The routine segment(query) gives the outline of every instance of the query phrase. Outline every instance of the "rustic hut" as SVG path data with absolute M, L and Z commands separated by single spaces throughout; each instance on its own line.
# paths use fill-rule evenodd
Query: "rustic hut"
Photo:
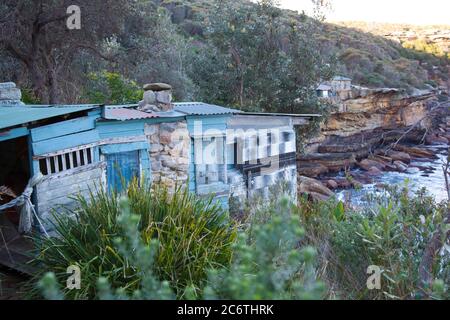
M 29 231 L 30 227 L 51 234 L 51 212 L 63 206 L 67 208 L 74 205 L 73 195 L 88 195 L 89 191 L 99 189 L 122 191 L 126 184 L 134 178 L 147 180 L 151 183 L 158 183 L 173 189 L 177 185 L 188 185 L 190 191 L 202 196 L 214 195 L 224 208 L 228 209 L 230 197 L 239 189 L 241 197 L 246 198 L 258 191 L 262 194 L 267 194 L 267 188 L 281 180 L 287 182 L 294 197 L 296 193 L 295 138 L 294 126 L 306 124 L 310 115 L 251 114 L 228 108 L 202 103 L 171 103 L 171 86 L 163 84 L 152 84 L 145 87 L 144 100 L 138 104 L 115 106 L 93 105 L 24 105 L 16 102 L 0 103 L 0 186 L 8 186 L 16 195 L 23 195 L 25 188 L 27 201 L 31 189 L 29 215 L 21 215 L 21 231 Z M 6 259 L 0 249 L 0 261 Z M 268 130 L 276 130 L 276 134 L 268 134 Z M 31 226 L 26 224 L 27 219 L 32 222 Z M 265 171 L 266 166 L 272 170 Z

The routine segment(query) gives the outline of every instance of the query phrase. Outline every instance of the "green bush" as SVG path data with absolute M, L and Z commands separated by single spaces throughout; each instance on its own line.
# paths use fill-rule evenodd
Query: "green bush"
M 302 245 L 301 241 L 304 235 L 304 231 L 301 227 L 296 208 L 286 198 L 278 202 L 271 208 L 266 208 L 261 221 L 258 217 L 251 225 L 251 232 L 247 230 L 243 232 L 235 247 L 234 260 L 230 269 L 210 270 L 208 286 L 204 291 L 206 299 L 260 300 L 297 299 L 321 299 L 325 291 L 323 283 L 316 280 L 314 265 L 316 250 L 311 247 Z
M 90 103 L 105 104 L 129 104 L 136 103 L 142 99 L 143 95 L 143 90 L 139 87 L 135 81 L 126 79 L 118 73 L 105 71 L 94 73 L 88 74 L 88 84 L 86 87 L 85 99 Z
M 236 237 L 235 229 L 227 220 L 221 208 L 210 201 L 204 201 L 186 191 L 179 189 L 172 195 L 166 189 L 158 187 L 151 189 L 147 187 L 140 187 L 136 180 L 127 187 L 131 210 L 139 217 L 139 235 L 147 246 L 155 239 L 159 244 L 155 259 L 155 273 L 163 280 L 167 280 L 178 296 L 182 297 L 186 287 L 202 288 L 206 278 L 208 269 L 228 266 L 231 260 L 232 246 Z M 66 270 L 69 265 L 79 265 L 83 280 L 82 290 L 63 290 L 67 298 L 75 299 L 98 298 L 96 283 L 99 277 L 107 278 L 113 288 L 122 288 L 124 292 L 129 293 L 139 289 L 142 278 L 136 268 L 114 243 L 115 239 L 124 236 L 124 231 L 119 222 L 121 212 L 117 194 L 110 194 L 99 190 L 96 195 L 92 194 L 88 200 L 78 196 L 78 209 L 65 215 L 56 216 L 55 231 L 57 237 L 40 239 L 39 254 L 35 262 L 39 264 L 40 272 L 34 281 L 41 278 L 44 272 L 53 272 L 60 283 L 65 283 L 67 277 Z M 67 218 L 72 214 L 77 218 Z
M 175 298 L 168 281 L 160 281 L 154 272 L 155 258 L 158 250 L 159 244 L 157 240 L 153 240 L 148 244 L 144 243 L 140 235 L 139 228 L 141 216 L 131 214 L 129 203 L 129 199 L 125 198 L 120 202 L 121 213 L 118 220 L 123 232 L 123 236 L 115 238 L 114 242 L 119 251 L 131 265 L 133 265 L 140 278 L 140 284 L 139 289 L 135 290 L 130 293 L 122 287 L 115 290 L 112 289 L 108 278 L 100 277 L 96 283 L 97 293 L 98 298 L 102 300 L 124 299 L 135 299 L 166 300 Z M 52 272 L 47 272 L 38 283 L 38 287 L 45 299 L 54 300 L 61 300 L 66 298 L 65 294 L 60 288 L 56 275 Z
M 203 294 L 199 297 L 196 287 L 192 286 L 187 287 L 183 297 L 189 299 L 316 299 L 323 297 L 324 288 L 321 282 L 316 281 L 314 270 L 315 251 L 312 247 L 298 245 L 305 231 L 299 226 L 299 219 L 295 207 L 290 205 L 287 200 L 277 201 L 279 213 L 264 222 L 257 219 L 251 233 L 246 230 L 242 230 L 239 240 L 234 246 L 234 255 L 233 262 L 230 268 L 220 267 L 209 269 L 208 274 L 208 281 L 206 287 L 202 290 Z M 160 281 L 156 275 L 158 250 L 160 250 L 160 241 L 155 239 L 148 244 L 140 236 L 141 215 L 130 214 L 130 205 L 132 201 L 125 198 L 120 203 L 120 212 L 118 222 L 123 230 L 123 235 L 115 239 L 114 244 L 117 249 L 135 269 L 141 280 L 137 290 L 126 290 L 112 286 L 110 279 L 101 276 L 96 283 L 97 295 L 99 299 L 115 300 L 142 299 L 171 299 L 175 297 L 168 281 Z M 46 273 L 38 283 L 38 287 L 46 299 L 59 300 L 67 297 L 59 284 L 55 273 Z
M 21 101 L 26 104 L 33 105 L 37 104 L 41 104 L 41 102 L 36 96 L 31 89 L 25 88 L 23 88 L 21 89 L 22 97 Z
M 409 299 L 427 296 L 434 297 L 433 288 L 423 288 L 418 273 L 420 263 L 425 249 L 434 233 L 440 226 L 447 207 L 443 204 L 437 204 L 423 190 L 410 198 L 408 187 L 403 188 L 388 188 L 382 195 L 370 195 L 364 208 L 356 209 L 346 208 L 338 202 L 329 202 L 312 204 L 302 201 L 300 208 L 300 214 L 308 232 L 307 237 L 311 245 L 316 246 L 319 252 L 319 274 L 329 287 L 328 296 L 349 299 Z M 450 280 L 449 257 L 448 253 L 438 257 L 433 269 L 433 278 L 439 282 L 439 278 L 448 284 Z M 368 290 L 366 283 L 368 278 L 367 268 L 373 264 L 382 268 L 382 290 Z M 443 295 L 448 297 L 447 288 L 443 285 Z

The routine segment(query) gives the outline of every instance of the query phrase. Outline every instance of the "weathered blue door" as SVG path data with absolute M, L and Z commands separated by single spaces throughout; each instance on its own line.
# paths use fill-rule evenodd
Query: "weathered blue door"
M 106 155 L 107 163 L 107 178 L 108 188 L 109 192 L 114 191 L 120 192 L 124 191 L 130 181 L 131 182 L 135 177 L 139 178 L 140 174 L 139 151 L 132 151 L 130 152 L 114 153 Z

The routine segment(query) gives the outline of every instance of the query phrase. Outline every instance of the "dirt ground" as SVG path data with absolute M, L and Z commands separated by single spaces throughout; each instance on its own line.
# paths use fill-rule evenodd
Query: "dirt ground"
M 26 280 L 26 277 L 18 273 L 16 273 L 10 270 L 6 269 L 0 267 L 0 300 L 18 300 L 23 299 L 24 294 L 23 287 Z

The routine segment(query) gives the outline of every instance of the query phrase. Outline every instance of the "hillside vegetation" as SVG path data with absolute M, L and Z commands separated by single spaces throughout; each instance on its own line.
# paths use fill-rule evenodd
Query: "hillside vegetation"
M 372 24 L 360 22 L 349 22 L 335 24 L 315 21 L 316 25 L 314 36 L 320 43 L 320 54 L 324 56 L 336 56 L 338 63 L 337 72 L 353 78 L 356 83 L 371 87 L 397 87 L 411 90 L 415 88 L 423 89 L 430 88 L 426 84 L 434 86 L 443 85 L 449 80 L 449 59 L 448 46 L 450 42 L 444 42 L 437 35 L 445 36 L 450 34 L 450 26 L 415 26 L 388 24 Z M 205 33 L 205 23 L 208 19 L 212 1 L 193 0 L 189 1 L 178 1 L 166 0 L 160 4 L 171 12 L 172 21 L 179 26 L 188 36 L 197 36 L 202 39 Z M 282 10 L 282 18 L 287 25 L 293 22 L 303 21 L 303 15 L 289 10 Z M 239 6 L 250 8 L 252 4 L 245 0 L 238 0 Z M 408 35 L 412 32 L 416 37 L 411 40 L 401 37 L 403 31 Z M 396 38 L 397 33 L 400 37 Z
M 69 1 L 63 0 L 53 1 L 5 0 L 0 6 L 0 81 L 15 81 L 23 90 L 25 103 L 133 103 L 141 93 L 138 87 L 147 82 L 167 82 L 173 85 L 176 100 L 200 100 L 244 109 L 287 112 L 325 112 L 326 108 L 317 101 L 315 90 L 317 84 L 338 74 L 353 78 L 354 83 L 372 87 L 399 87 L 410 91 L 447 85 L 449 78 L 449 58 L 430 43 L 400 43 L 382 36 L 385 32 L 374 32 L 357 25 L 345 26 L 327 23 L 322 19 L 320 1 L 316 1 L 317 8 L 315 17 L 277 8 L 274 0 L 262 0 L 256 3 L 245 0 L 153 0 L 116 2 L 111 0 L 79 1 L 84 16 L 81 30 L 67 31 L 64 15 Z

